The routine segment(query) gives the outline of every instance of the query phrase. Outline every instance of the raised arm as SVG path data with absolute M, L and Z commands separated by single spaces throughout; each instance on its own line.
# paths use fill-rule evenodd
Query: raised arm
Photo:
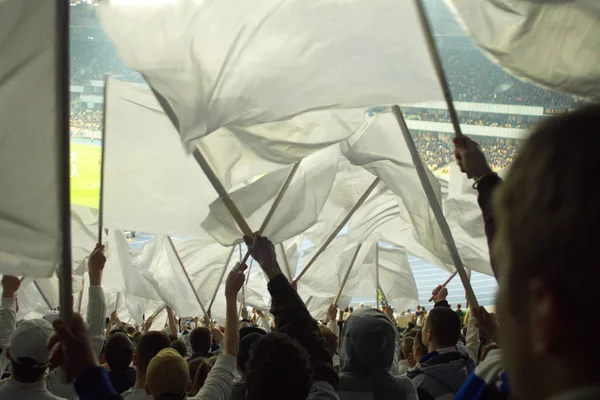
M 336 389 L 339 378 L 333 369 L 332 356 L 326 348 L 324 340 L 320 334 L 316 322 L 311 316 L 304 303 L 281 270 L 277 262 L 273 244 L 265 237 L 256 235 L 252 238 L 244 237 L 254 259 L 258 261 L 269 280 L 268 287 L 272 300 L 271 313 L 274 317 L 277 331 L 284 333 L 296 339 L 306 350 L 309 354 L 314 374 L 314 380 L 328 382 Z
M 17 277 L 5 275 L 2 279 L 2 302 L 0 306 L 0 377 L 2 376 L 9 362 L 6 352 L 10 344 L 10 340 L 16 327 L 16 293 L 20 286 L 20 281 Z
M 493 172 L 478 144 L 468 137 L 462 136 L 454 139 L 455 149 L 455 157 L 461 172 L 466 173 L 469 179 L 475 179 L 474 187 L 478 192 L 478 202 L 482 211 L 486 235 L 488 242 L 488 248 L 491 249 L 491 244 L 495 231 L 495 218 L 491 202 L 494 191 L 500 184 L 502 180 L 497 174 Z M 491 255 L 490 256 L 492 269 L 497 280 L 498 280 L 498 271 Z
M 89 297 L 87 312 L 87 324 L 92 343 L 92 347 L 96 356 L 100 354 L 104 341 L 106 306 L 104 294 L 102 287 L 102 282 L 103 270 L 106 262 L 106 258 L 104 254 L 104 246 L 98 243 L 95 249 L 90 256 L 89 265 L 89 279 L 90 285 L 88 293 Z

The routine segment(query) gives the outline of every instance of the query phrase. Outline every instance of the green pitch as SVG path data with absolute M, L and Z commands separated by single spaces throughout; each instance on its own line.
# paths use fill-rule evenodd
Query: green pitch
M 71 142 L 71 151 L 76 153 L 77 162 L 76 163 L 79 176 L 72 176 L 70 180 L 71 198 L 71 203 L 94 208 L 98 208 L 99 204 L 100 174 L 100 166 L 99 162 L 101 155 L 101 147 L 96 145 L 75 143 Z M 70 172 L 73 175 L 73 171 Z

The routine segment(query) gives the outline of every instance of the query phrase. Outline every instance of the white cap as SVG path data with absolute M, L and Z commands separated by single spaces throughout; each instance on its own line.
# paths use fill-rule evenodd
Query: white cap
M 33 360 L 40 366 L 48 364 L 50 353 L 47 347 L 48 341 L 54 330 L 51 324 L 44 319 L 23 320 L 17 327 L 12 337 L 9 348 L 9 352 L 11 360 L 18 363 L 21 358 L 28 358 Z
M 53 323 L 53 321 L 59 318 L 60 316 L 59 312 L 55 310 L 54 310 L 45 314 L 44 317 L 48 322 Z

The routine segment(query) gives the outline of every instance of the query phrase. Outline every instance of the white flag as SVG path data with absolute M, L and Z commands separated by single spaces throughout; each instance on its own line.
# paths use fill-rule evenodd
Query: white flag
M 519 77 L 536 82 L 548 88 L 596 100 L 600 98 L 600 26 L 597 19 L 600 14 L 600 3 L 596 0 L 559 0 L 555 1 L 513 0 L 447 0 L 448 4 L 456 11 L 460 20 L 475 42 L 494 60 Z
M 58 101 L 58 91 L 63 90 L 68 83 L 63 81 L 64 87 L 56 80 L 59 75 L 57 70 L 60 44 L 57 35 L 59 20 L 57 0 L 34 0 L 30 1 L 9 0 L 0 2 L 0 106 L 0 185 L 0 273 L 23 276 L 49 277 L 60 262 L 61 225 L 61 211 L 60 194 L 64 180 L 59 165 L 63 143 L 68 140 L 67 133 L 60 130 L 60 118 L 68 118 Z
M 150 85 L 165 98 L 177 117 L 183 142 L 191 148 L 191 141 L 223 127 L 240 127 L 285 120 L 309 111 L 328 109 L 366 108 L 379 105 L 444 99 L 432 65 L 413 1 L 375 0 L 336 1 L 274 0 L 251 2 L 240 0 L 205 0 L 201 2 L 188 0 L 157 6 L 144 7 L 110 3 L 97 9 L 103 28 L 116 45 L 121 56 L 128 66 L 142 73 Z

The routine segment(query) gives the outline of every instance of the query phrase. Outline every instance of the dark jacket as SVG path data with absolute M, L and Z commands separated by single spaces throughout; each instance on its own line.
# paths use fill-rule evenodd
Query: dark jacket
M 436 351 L 429 353 L 422 358 L 419 364 L 407 372 L 407 376 L 411 379 L 413 384 L 416 388 L 420 400 L 429 400 L 447 398 L 453 398 L 471 373 L 475 368 L 474 362 L 468 355 L 457 350 L 440 353 Z
M 118 371 L 113 370 L 109 372 L 109 379 L 111 383 L 114 388 L 118 393 L 122 393 L 133 387 L 135 383 L 136 373 L 135 369 L 129 367 L 125 369 Z
M 272 297 L 272 305 L 270 311 L 275 319 L 276 330 L 296 339 L 308 352 L 313 370 L 315 384 L 308 399 L 317 399 L 321 397 L 320 393 L 327 390 L 326 385 L 318 384 L 324 382 L 330 384 L 334 390 L 338 385 L 338 377 L 333 368 L 332 356 L 325 346 L 325 342 L 318 329 L 317 323 L 311 316 L 304 303 L 285 276 L 282 274 L 270 280 L 268 284 L 268 289 Z
M 388 372 L 392 366 L 397 335 L 397 330 L 391 320 L 381 311 L 369 308 L 362 308 L 355 311 L 345 322 L 341 335 L 340 373 L 340 383 L 337 391 L 341 400 L 348 398 L 356 399 L 362 397 L 376 400 L 393 399 L 417 399 L 415 389 L 408 378 L 400 376 L 393 376 Z

